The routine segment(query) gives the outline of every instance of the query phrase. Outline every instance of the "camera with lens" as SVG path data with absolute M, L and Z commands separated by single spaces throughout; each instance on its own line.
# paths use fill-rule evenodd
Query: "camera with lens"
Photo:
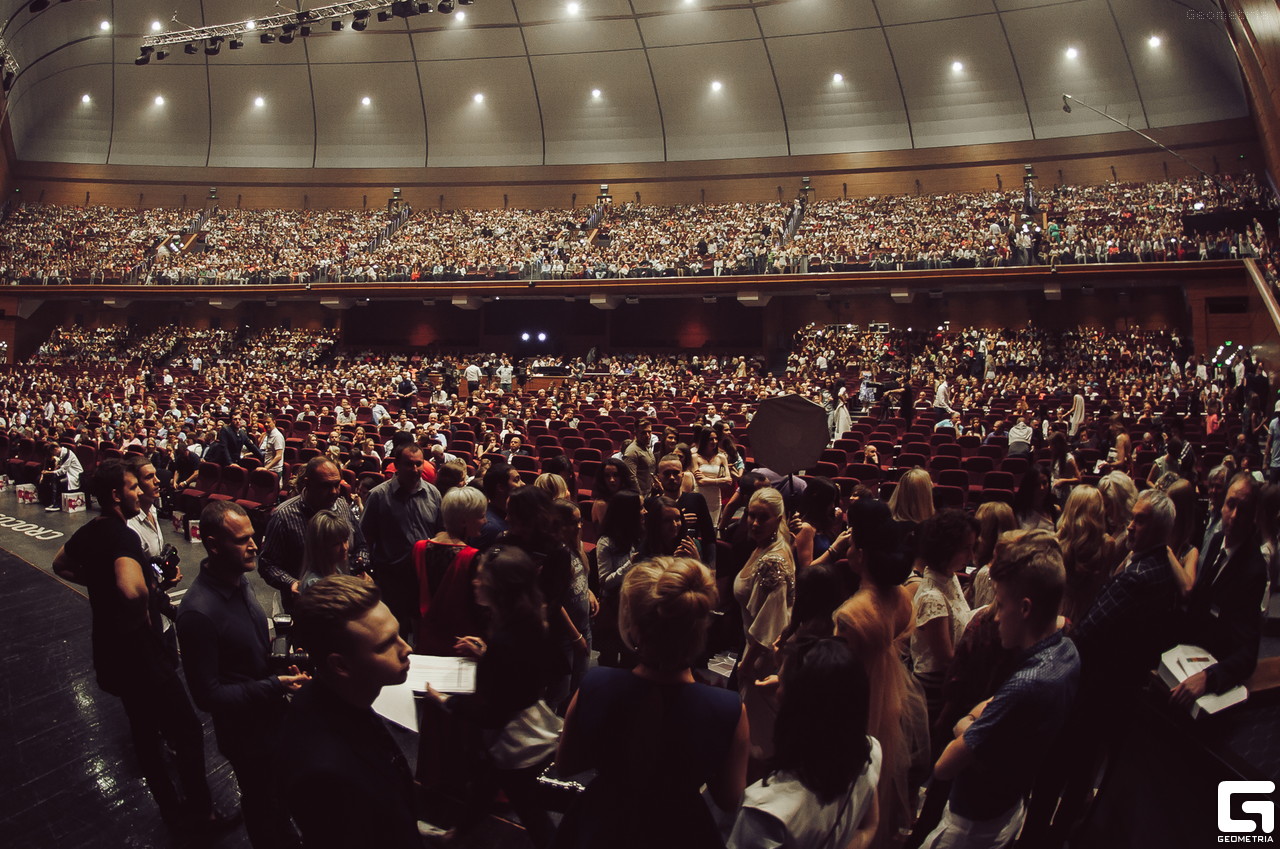
M 290 667 L 297 667 L 299 671 L 310 673 L 311 667 L 308 653 L 294 646 L 292 638 L 293 617 L 287 614 L 280 614 L 273 617 L 274 631 L 275 636 L 272 640 L 269 661 L 269 667 L 273 675 L 290 674 Z
M 159 554 L 151 559 L 151 564 L 164 584 L 175 584 L 178 579 L 178 569 L 181 559 L 177 549 L 171 544 L 165 544 Z

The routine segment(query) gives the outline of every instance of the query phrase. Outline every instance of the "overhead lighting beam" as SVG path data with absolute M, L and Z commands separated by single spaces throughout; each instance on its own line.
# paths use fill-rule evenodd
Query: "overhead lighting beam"
M 141 41 L 143 47 L 157 47 L 203 41 L 213 38 L 242 38 L 246 33 L 267 30 L 279 30 L 288 25 L 315 24 L 352 17 L 359 13 L 364 13 L 362 20 L 367 20 L 370 13 L 377 12 L 379 20 L 383 20 L 383 13 L 388 13 L 393 5 L 400 5 L 389 0 L 350 0 L 348 1 L 296 12 L 277 14 L 219 25 L 174 30 L 146 36 Z

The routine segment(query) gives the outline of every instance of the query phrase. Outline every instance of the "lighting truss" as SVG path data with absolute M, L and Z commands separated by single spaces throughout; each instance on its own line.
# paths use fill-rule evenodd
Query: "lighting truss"
M 154 48 L 170 45 L 178 45 L 219 37 L 227 39 L 277 30 L 286 25 L 310 25 L 340 19 L 359 11 L 373 11 L 389 9 L 396 4 L 387 0 L 353 0 L 321 7 L 244 20 L 228 24 L 178 30 L 144 37 L 141 46 Z

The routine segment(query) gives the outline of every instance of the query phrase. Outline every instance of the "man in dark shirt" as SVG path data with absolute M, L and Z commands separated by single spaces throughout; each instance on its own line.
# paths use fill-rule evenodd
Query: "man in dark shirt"
M 1019 666 L 988 700 L 979 704 L 955 725 L 955 736 L 934 766 L 936 779 L 954 782 L 939 826 L 925 839 L 923 847 L 957 849 L 997 849 L 1010 845 L 1017 836 L 1025 815 L 1023 801 L 1040 767 L 1064 727 L 1079 683 L 1080 659 L 1074 645 L 1056 625 L 1065 579 L 1062 555 L 1054 535 L 1042 530 L 1006 535 L 990 571 L 996 590 L 994 606 L 1001 647 L 1021 653 Z
M 1173 690 L 1171 697 L 1175 703 L 1187 707 L 1207 692 L 1222 693 L 1244 682 L 1256 669 L 1261 635 L 1262 602 L 1267 582 L 1267 569 L 1256 534 L 1255 516 L 1259 486 L 1249 474 L 1240 474 L 1230 483 L 1221 511 L 1222 530 L 1215 536 L 1201 556 L 1194 585 L 1189 595 L 1187 616 L 1181 635 L 1181 642 L 1202 647 L 1216 657 L 1217 663 L 1189 677 Z
M 261 459 L 260 452 L 256 444 L 251 440 L 247 431 L 244 426 L 242 417 L 238 414 L 234 414 L 230 422 L 219 431 L 218 440 L 221 446 L 226 450 L 232 464 L 239 464 L 245 447 Z
M 395 477 L 376 486 L 369 494 L 361 521 L 361 528 L 370 548 L 370 564 L 387 604 L 399 621 L 404 635 L 409 637 L 418 617 L 419 587 L 412 559 L 413 548 L 417 541 L 431 538 L 440 530 L 441 495 L 435 486 L 421 479 L 425 461 L 422 449 L 415 443 L 401 446 L 394 459 Z
M 208 555 L 180 607 L 177 623 L 184 670 L 196 704 L 212 715 L 219 750 L 231 764 L 240 786 L 246 828 L 254 849 L 299 846 L 297 837 L 277 796 L 269 749 L 287 704 L 285 693 L 298 688 L 309 677 L 292 667 L 287 675 L 270 675 L 269 667 L 270 646 L 265 615 L 245 577 L 255 569 L 258 549 L 253 537 L 253 526 L 244 508 L 231 501 L 210 501 L 200 516 L 201 539 Z
M 658 460 L 657 477 L 662 493 L 676 501 L 680 510 L 686 533 L 699 541 L 702 562 L 714 570 L 716 550 L 715 524 L 712 520 L 705 496 L 698 492 L 680 493 L 683 464 L 679 455 L 669 454 Z
M 302 575 L 304 540 L 307 523 L 320 510 L 331 509 L 346 521 L 352 532 L 349 548 L 349 565 L 352 574 L 363 574 L 369 570 L 368 550 L 359 523 L 355 518 L 348 500 L 341 498 L 342 479 L 339 467 L 329 458 L 321 456 L 309 460 L 300 478 L 301 493 L 281 503 L 272 513 L 265 532 L 260 558 L 260 574 L 266 583 L 280 592 L 283 607 L 290 612 L 299 592 L 299 580 Z
M 409 667 L 410 647 L 399 637 L 399 626 L 374 586 L 352 576 L 331 576 L 311 586 L 295 605 L 295 635 L 314 662 L 314 680 L 305 684 L 289 706 L 278 740 L 276 764 L 286 805 L 300 829 L 306 849 L 349 849 L 354 846 L 387 849 L 421 849 L 414 802 L 414 786 L 408 764 L 386 727 L 370 707 L 384 686 L 404 683 Z
M 83 525 L 57 553 L 52 567 L 60 577 L 87 585 L 93 616 L 92 651 L 99 687 L 121 699 L 130 724 L 133 743 L 144 777 L 166 820 L 172 824 L 218 828 L 233 823 L 233 818 L 214 811 L 206 778 L 202 728 L 175 669 L 177 660 L 166 649 L 161 621 L 167 600 L 154 570 L 143 565 L 148 563 L 138 536 L 127 526 L 127 520 L 139 512 L 139 482 L 120 459 L 107 459 L 97 466 L 88 490 L 98 501 L 103 515 Z M 174 751 L 183 797 L 179 795 L 168 774 L 162 752 L 165 743 Z

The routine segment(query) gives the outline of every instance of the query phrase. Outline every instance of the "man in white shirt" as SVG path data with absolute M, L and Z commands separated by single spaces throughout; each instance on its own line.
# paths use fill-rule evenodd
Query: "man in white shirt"
M 47 448 L 47 453 L 50 458 L 49 467 L 42 471 L 38 487 L 41 501 L 45 506 L 46 512 L 56 512 L 60 510 L 60 496 L 64 493 L 80 490 L 80 477 L 84 469 L 79 460 L 70 448 L 56 443 L 50 443 Z
M 263 468 L 283 475 L 285 440 L 283 434 L 270 416 L 266 415 L 261 419 L 265 434 L 262 447 L 263 459 Z

